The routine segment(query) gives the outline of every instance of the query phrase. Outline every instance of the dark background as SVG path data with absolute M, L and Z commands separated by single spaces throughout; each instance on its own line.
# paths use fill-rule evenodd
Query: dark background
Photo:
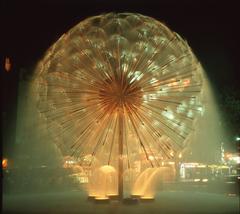
M 152 0 L 124 0 L 120 1 L 94 0 L 68 0 L 64 1 L 56 0 L 35 0 L 30 1 L 18 0 L 2 0 L 0 13 L 1 15 L 1 32 L 3 47 L 1 61 L 1 91 L 3 96 L 2 109 L 2 127 L 4 131 L 9 130 L 13 133 L 15 128 L 14 121 L 16 120 L 17 92 L 20 71 L 24 70 L 31 73 L 35 65 L 53 43 L 63 34 L 85 18 L 90 16 L 113 11 L 116 12 L 134 12 L 153 17 L 165 23 L 169 28 L 178 33 L 187 40 L 190 46 L 202 64 L 208 75 L 215 92 L 215 94 L 221 113 L 225 119 L 221 123 L 230 130 L 229 143 L 233 143 L 235 137 L 240 134 L 240 88 L 239 83 L 240 79 L 239 60 L 239 38 L 238 34 L 239 29 L 240 11 L 236 1 L 232 0 L 225 1 L 221 0 L 217 1 L 213 0 L 206 1 L 168 0 L 164 1 Z M 11 58 L 13 66 L 11 72 L 4 71 L 4 59 L 7 55 Z M 14 134 L 10 134 L 13 136 L 10 141 L 14 141 Z

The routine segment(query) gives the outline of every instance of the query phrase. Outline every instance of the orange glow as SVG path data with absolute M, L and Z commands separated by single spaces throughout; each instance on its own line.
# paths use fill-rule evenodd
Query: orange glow
M 2 161 L 2 168 L 5 169 L 8 167 L 8 161 L 5 157 Z
M 93 198 L 97 197 L 97 193 L 92 193 L 88 195 L 88 197 Z
M 185 79 L 183 82 L 184 87 L 185 87 L 189 86 L 190 82 L 190 79 Z
M 101 197 L 96 197 L 95 200 L 100 200 L 98 201 L 103 200 L 109 200 L 109 197 L 103 197 L 105 196 Z
M 178 85 L 178 81 L 177 81 L 173 79 L 171 80 L 173 81 L 168 84 L 169 87 L 173 87 Z
M 111 194 L 107 194 L 107 197 L 117 197 L 119 195 L 117 194 L 113 193 Z
M 228 160 L 229 159 L 232 157 L 232 154 L 230 153 L 226 153 L 225 156 Z
M 153 200 L 155 198 L 152 196 L 142 196 L 141 199 L 146 200 Z
M 8 73 L 10 71 L 12 66 L 11 65 L 10 59 L 11 58 L 7 57 L 5 59 L 5 69 Z
M 105 173 L 109 173 L 116 172 L 116 171 L 113 167 L 108 165 L 105 165 L 101 167 L 100 170 L 101 170 Z
M 150 154 L 149 159 L 149 160 L 153 161 L 154 160 L 154 156 L 151 156 Z
M 167 163 L 170 165 L 174 165 L 176 163 L 171 161 Z

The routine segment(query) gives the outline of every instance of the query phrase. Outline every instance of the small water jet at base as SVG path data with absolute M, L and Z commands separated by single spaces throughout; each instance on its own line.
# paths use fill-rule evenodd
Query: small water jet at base
M 160 189 L 157 187 L 163 183 L 163 182 L 170 181 L 173 177 L 173 176 L 169 179 L 169 175 L 173 175 L 173 169 L 169 167 L 158 167 L 154 168 L 148 168 L 139 175 L 136 181 L 133 186 L 132 192 L 131 193 L 131 197 L 135 198 L 139 198 L 144 200 L 150 200 L 154 198 L 157 189 Z
M 94 170 L 93 174 L 89 180 L 88 189 L 89 195 L 91 198 L 95 198 L 97 200 L 109 200 L 110 198 L 114 198 L 118 196 L 117 191 L 117 172 L 114 167 L 107 165 L 106 165 Z

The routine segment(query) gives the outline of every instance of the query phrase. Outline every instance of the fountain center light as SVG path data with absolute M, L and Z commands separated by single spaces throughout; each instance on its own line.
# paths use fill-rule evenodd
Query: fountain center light
M 142 93 L 141 88 L 138 83 L 137 81 L 131 83 L 131 79 L 127 77 L 127 76 L 123 74 L 123 75 L 120 79 L 114 78 L 105 80 L 103 84 L 101 86 L 99 92 L 99 102 L 103 109 L 107 110 L 118 110 L 119 108 L 123 109 L 123 108 L 129 111 L 139 108 L 142 102 Z

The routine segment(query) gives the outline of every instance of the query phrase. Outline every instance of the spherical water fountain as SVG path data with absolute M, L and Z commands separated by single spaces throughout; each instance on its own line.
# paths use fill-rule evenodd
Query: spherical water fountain
M 37 100 L 38 109 L 46 120 L 48 131 L 64 155 L 69 155 L 81 161 L 87 154 L 91 158 L 86 168 L 92 170 L 88 190 L 97 199 L 109 198 L 111 194 L 123 199 L 126 194 L 138 196 L 144 198 L 155 198 L 152 183 L 156 183 L 156 179 L 165 173 L 173 173 L 162 166 L 164 162 L 177 156 L 188 145 L 197 118 L 202 109 L 202 100 L 203 71 L 201 66 L 188 45 L 177 33 L 173 32 L 162 23 L 152 18 L 138 14 L 126 13 L 109 13 L 88 18 L 71 29 L 60 38 L 48 51 L 36 70 L 36 76 L 34 86 L 38 93 Z

